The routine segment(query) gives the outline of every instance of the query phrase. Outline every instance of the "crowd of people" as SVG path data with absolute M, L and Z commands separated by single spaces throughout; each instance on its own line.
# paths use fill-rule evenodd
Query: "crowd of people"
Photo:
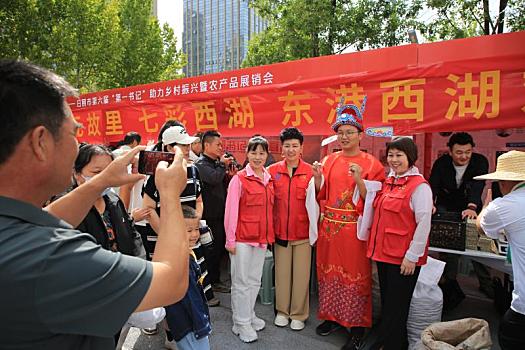
M 395 137 L 386 145 L 388 172 L 377 158 L 360 150 L 366 99 L 358 106 L 340 104 L 332 127 L 341 149 L 310 165 L 302 159 L 304 136 L 297 128 L 287 127 L 280 132 L 282 160 L 269 164 L 269 141 L 259 134 L 247 140 L 245 165 L 240 167 L 233 156 L 224 151 L 221 134 L 212 130 L 190 136 L 183 123 L 169 121 L 161 128 L 155 145 L 141 146 L 142 137 L 132 131 L 112 151 L 104 145 L 78 144 L 75 133 L 79 127 L 64 99 L 77 93 L 64 79 L 47 70 L 23 61 L 0 61 L 0 113 L 3 123 L 0 154 L 0 287 L 0 349 L 115 349 L 123 326 L 134 313 L 163 308 L 164 320 L 142 330 L 146 334 L 165 332 L 167 349 L 209 349 L 213 324 L 208 309 L 221 303 L 214 293 L 231 293 L 232 332 L 247 344 L 256 341 L 267 324 L 254 313 L 267 250 L 272 250 L 275 261 L 275 326 L 303 330 L 309 317 L 311 265 L 314 249 L 319 295 L 317 335 L 325 336 L 345 327 L 349 336 L 342 349 L 407 349 L 406 325 L 413 293 L 421 268 L 427 261 L 432 214 L 442 211 L 458 212 L 462 218 L 477 219 L 479 229 L 495 239 L 504 231 L 510 246 L 515 285 L 511 307 L 501 322 L 499 339 L 502 349 L 525 349 L 525 217 L 519 206 L 525 204 L 525 152 L 511 151 L 499 157 L 496 171 L 490 174 L 487 158 L 473 151 L 475 144 L 469 133 L 454 133 L 448 142 L 449 152 L 436 160 L 427 181 L 415 166 L 419 151 L 411 137 Z M 446 308 L 454 308 L 465 297 L 457 280 L 457 255 L 442 255 L 448 266 L 441 282 Z M 146 150 L 173 153 L 172 163 L 160 162 L 153 175 L 138 174 L 138 152 Z M 372 323 L 372 280 L 376 265 L 381 295 L 380 322 Z M 483 292 L 493 298 L 490 272 L 482 264 L 473 264 Z M 502 197 L 492 200 L 490 194 L 482 201 L 486 179 L 499 182 Z M 231 278 L 223 274 L 228 265 Z

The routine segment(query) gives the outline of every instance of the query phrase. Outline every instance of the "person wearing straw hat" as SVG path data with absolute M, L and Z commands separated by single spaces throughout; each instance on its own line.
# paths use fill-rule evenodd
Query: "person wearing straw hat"
M 512 150 L 498 157 L 496 172 L 475 177 L 474 179 L 498 181 L 499 186 L 503 197 L 497 198 L 492 201 L 491 190 L 488 190 L 485 206 L 477 219 L 477 226 L 489 237 L 497 239 L 502 229 L 509 243 L 514 281 L 514 287 L 510 309 L 505 313 L 499 327 L 498 337 L 501 349 L 525 349 L 525 222 L 525 213 L 523 209 L 525 205 L 525 152 Z

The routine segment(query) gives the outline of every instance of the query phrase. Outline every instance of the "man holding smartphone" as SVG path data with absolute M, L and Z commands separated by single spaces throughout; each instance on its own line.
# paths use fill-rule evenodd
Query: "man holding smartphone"
M 138 147 L 114 161 L 104 170 L 85 185 L 79 187 L 42 210 L 40 206 L 52 196 L 65 190 L 70 183 L 73 166 L 78 150 L 77 131 L 80 126 L 75 120 L 65 99 L 77 93 L 62 77 L 24 61 L 2 60 L 0 64 L 0 108 L 3 125 L 0 129 L 0 240 L 0 279 L 2 283 L 0 290 L 0 348 L 35 349 L 115 349 L 113 337 L 134 311 L 141 311 L 177 302 L 185 295 L 188 284 L 188 242 L 179 197 L 186 184 L 186 170 L 181 151 L 177 153 L 171 166 L 161 162 L 156 172 L 157 187 L 168 199 L 163 204 L 157 248 L 152 262 L 106 250 L 95 243 L 93 236 L 72 229 L 80 223 L 105 188 L 119 186 L 139 180 L 143 175 L 128 174 L 127 167 L 142 147 Z
M 214 292 L 225 293 L 229 293 L 230 288 L 220 281 L 220 267 L 221 261 L 226 254 L 225 243 L 224 217 L 226 197 L 226 187 L 225 178 L 227 170 L 233 158 L 228 157 L 223 151 L 221 136 L 217 131 L 206 131 L 202 137 L 203 153 L 195 163 L 199 171 L 203 189 L 203 197 L 204 209 L 202 218 L 205 220 L 212 231 L 215 241 L 212 247 L 206 251 L 206 259 L 208 262 L 210 281 Z

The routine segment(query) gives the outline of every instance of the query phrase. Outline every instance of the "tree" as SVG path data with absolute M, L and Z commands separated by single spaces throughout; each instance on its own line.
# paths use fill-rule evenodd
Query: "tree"
M 11 58 L 22 57 L 30 59 L 44 59 L 45 54 L 41 52 L 38 42 L 39 37 L 46 45 L 49 41 L 49 37 L 50 27 L 45 25 L 45 19 L 49 17 L 48 13 L 53 12 L 52 8 L 47 6 L 48 1 L 43 1 L 46 12 L 42 11 L 36 1 L 12 0 L 0 0 L 0 47 L 1 57 L 6 58 Z M 38 31 L 33 29 L 38 27 Z
M 60 20 L 55 22 L 52 17 L 46 20 L 46 25 L 51 22 L 46 51 L 48 60 L 46 64 L 54 70 L 65 76 L 71 83 L 80 88 L 82 92 L 92 91 L 116 85 L 117 63 L 122 57 L 119 41 L 121 32 L 119 22 L 114 20 L 118 13 L 118 1 L 107 2 L 98 0 L 62 0 L 55 1 L 56 11 L 59 15 Z
M 396 45 L 408 41 L 407 32 L 418 24 L 416 17 L 422 9 L 422 0 L 403 1 L 373 0 L 255 0 L 250 3 L 262 16 L 270 21 L 270 27 L 250 41 L 247 56 L 242 66 L 250 66 L 303 58 L 339 53 L 351 47 L 360 50 L 364 48 L 371 48 Z
M 330 54 L 339 53 L 349 48 L 353 48 L 357 50 L 397 45 L 408 42 L 407 30 L 417 28 L 430 40 L 454 39 L 487 34 L 494 34 L 525 29 L 525 0 L 434 0 L 253 0 L 251 4 L 261 16 L 269 20 L 270 24 L 269 28 L 252 39 L 249 44 L 247 57 L 243 63 L 245 67 Z M 420 20 L 430 11 L 432 16 L 431 20 L 424 23 Z
M 187 64 L 187 59 L 186 55 L 182 53 L 182 51 L 177 49 L 177 39 L 172 28 L 168 24 L 164 24 L 161 34 L 163 41 L 164 48 L 163 61 L 163 65 L 164 69 L 159 78 L 162 81 L 167 80 L 171 80 L 181 78 L 185 76 L 182 72 L 182 68 Z
M 510 0 L 507 7 L 508 15 L 507 14 L 508 21 L 507 21 L 509 28 L 513 31 L 525 30 L 525 4 L 523 0 Z
M 429 23 L 420 26 L 422 33 L 431 40 L 450 39 L 462 38 L 481 35 L 499 34 L 508 31 L 515 31 L 525 29 L 525 4 L 524 0 L 496 0 L 492 2 L 488 0 L 466 0 L 462 1 L 444 0 L 428 0 L 426 5 L 436 13 L 435 18 Z M 491 9 L 494 9 L 493 14 L 491 14 Z
M 114 18 L 118 12 L 118 1 L 90 0 L 75 0 L 7 1 L 3 0 L 0 4 L 0 20 L 3 28 L 0 32 L 0 56 L 5 57 L 26 59 L 55 71 L 66 78 L 83 92 L 114 86 L 114 76 L 116 72 L 116 63 L 119 59 L 121 54 L 118 44 L 118 40 L 120 29 Z
M 113 0 L 0 0 L 0 57 L 25 59 L 53 70 L 64 77 L 83 92 L 126 86 L 179 77 L 181 69 L 185 63 L 184 55 L 176 47 L 176 40 L 171 29 L 166 26 L 161 29 L 155 18 L 151 14 L 151 1 Z
M 280 29 L 275 26 L 270 26 L 265 32 L 258 34 L 250 40 L 248 47 L 248 51 L 246 56 L 242 63 L 242 67 L 249 67 L 269 64 L 277 62 L 282 62 L 301 58 L 305 56 L 305 55 L 296 54 L 292 52 L 291 48 L 287 47 Z
M 127 86 L 157 81 L 163 79 L 170 79 L 183 76 L 178 73 L 185 63 L 185 56 L 176 49 L 176 38 L 172 30 L 166 25 L 161 29 L 156 19 L 150 15 L 151 11 L 151 0 L 123 0 L 120 18 L 123 30 L 122 44 L 124 52 L 119 67 L 120 73 L 119 86 Z

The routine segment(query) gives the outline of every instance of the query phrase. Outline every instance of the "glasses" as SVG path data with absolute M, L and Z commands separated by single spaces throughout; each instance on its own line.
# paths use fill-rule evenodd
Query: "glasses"
M 347 132 L 340 131 L 342 132 L 337 132 L 337 136 L 340 137 L 346 136 L 349 137 L 353 135 L 354 134 L 358 134 L 361 132 L 359 131 L 345 131 Z

